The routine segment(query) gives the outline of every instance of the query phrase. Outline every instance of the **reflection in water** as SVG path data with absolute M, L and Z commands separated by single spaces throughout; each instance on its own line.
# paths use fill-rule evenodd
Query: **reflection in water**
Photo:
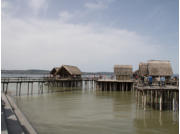
M 101 133 L 106 134 L 133 134 L 170 134 L 174 134 L 178 133 L 178 114 L 171 111 L 165 111 L 161 112 L 146 108 L 146 111 L 144 111 L 141 106 L 136 106 L 136 99 L 132 92 L 107 92 L 97 91 L 92 89 L 92 83 L 84 82 L 83 85 L 83 89 L 73 91 L 59 92 L 55 92 L 48 94 L 37 95 L 31 96 L 26 96 L 16 97 L 17 104 L 40 134 L 47 134 L 51 133 L 58 134 L 97 134 Z M 61 91 L 63 89 L 56 88 L 55 90 Z

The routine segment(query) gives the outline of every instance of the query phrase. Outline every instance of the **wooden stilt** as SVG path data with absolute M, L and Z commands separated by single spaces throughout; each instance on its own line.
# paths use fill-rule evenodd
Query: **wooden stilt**
M 8 88 L 8 84 L 7 82 L 5 94 L 7 94 Z
M 21 94 L 21 83 L 20 81 L 19 90 L 19 97 Z
M 48 94 L 49 92 L 49 81 L 47 87 L 48 85 Z
M 33 95 L 33 81 L 31 84 L 31 95 Z
M 160 98 L 159 103 L 160 107 L 160 111 L 162 111 L 162 93 L 160 93 Z
M 27 95 L 29 95 L 29 81 L 28 84 L 28 88 Z
M 173 93 L 173 111 L 175 111 L 175 93 Z
M 3 83 L 3 93 L 5 90 L 5 83 Z
M 146 110 L 146 103 L 147 95 L 144 91 L 144 110 Z
M 18 83 L 16 83 L 16 96 L 18 96 Z
M 42 85 L 42 89 L 41 94 L 43 94 L 43 82 Z

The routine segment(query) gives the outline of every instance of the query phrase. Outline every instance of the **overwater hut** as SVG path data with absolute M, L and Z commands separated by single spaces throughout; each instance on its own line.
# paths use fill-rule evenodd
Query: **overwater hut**
M 165 77 L 166 81 L 168 81 L 171 77 L 173 74 L 173 73 L 170 61 L 156 60 L 150 60 L 150 62 L 149 60 L 147 64 L 148 68 L 148 75 L 154 77 L 152 78 L 161 77 Z
M 116 76 L 116 79 L 119 80 L 130 80 L 131 79 L 133 74 L 132 69 L 132 65 L 115 65 L 114 68 L 114 72 Z
M 54 76 L 52 77 L 56 76 L 56 74 L 58 70 L 60 67 L 54 67 L 50 72 L 50 76 Z
M 75 66 L 66 65 L 62 65 L 58 70 L 56 74 L 57 75 L 61 76 L 59 77 L 62 78 L 81 78 L 81 74 L 82 74 L 79 68 Z

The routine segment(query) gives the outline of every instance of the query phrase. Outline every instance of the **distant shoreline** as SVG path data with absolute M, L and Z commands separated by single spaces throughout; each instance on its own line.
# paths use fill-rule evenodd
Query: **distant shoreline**
M 43 70 L 33 69 L 31 70 L 1 70 L 1 74 L 39 74 L 46 75 L 50 73 L 50 71 L 48 70 Z M 82 72 L 83 75 L 112 75 L 115 73 L 111 72 Z

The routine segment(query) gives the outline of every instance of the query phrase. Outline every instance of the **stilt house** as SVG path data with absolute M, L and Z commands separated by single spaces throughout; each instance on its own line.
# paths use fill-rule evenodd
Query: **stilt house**
M 170 61 L 160 60 L 150 60 L 146 63 L 140 63 L 139 65 L 139 69 L 140 75 L 141 77 L 148 76 L 152 76 L 153 78 L 154 81 L 156 79 L 154 78 L 161 77 L 165 77 L 166 81 L 168 81 L 171 77 L 173 74 L 173 73 Z
M 79 68 L 75 66 L 66 65 L 62 65 L 58 70 L 56 74 L 57 75 L 61 76 L 59 77 L 62 78 L 81 78 L 81 74 L 82 74 Z
M 156 77 L 165 77 L 166 79 L 170 79 L 170 78 L 173 74 L 172 68 L 170 62 L 168 61 L 152 60 L 151 60 L 147 62 L 148 66 L 148 72 L 149 76 Z
M 131 79 L 133 74 L 132 69 L 132 65 L 115 65 L 114 68 L 114 72 L 116 76 L 116 79 L 119 80 L 130 80 Z

